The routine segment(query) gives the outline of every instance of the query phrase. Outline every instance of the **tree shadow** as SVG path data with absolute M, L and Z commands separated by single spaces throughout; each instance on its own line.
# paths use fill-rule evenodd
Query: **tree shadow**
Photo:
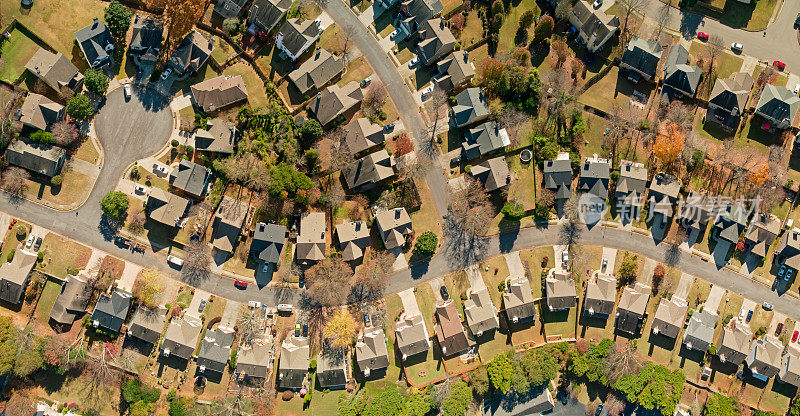
M 451 215 L 447 215 L 442 220 L 443 231 L 446 236 L 442 253 L 446 258 L 450 266 L 454 269 L 460 269 L 477 262 L 482 258 L 487 249 L 486 240 L 471 233 L 458 224 Z

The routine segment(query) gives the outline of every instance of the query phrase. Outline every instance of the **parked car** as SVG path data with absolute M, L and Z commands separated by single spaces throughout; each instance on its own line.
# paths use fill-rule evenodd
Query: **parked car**
M 172 71 L 172 69 L 171 68 L 167 68 L 161 75 L 161 79 L 164 80 L 165 80 L 171 75 Z
M 602 272 L 605 272 L 607 267 L 607 259 L 603 259 L 602 263 L 602 267 L 601 268 Z
M 409 60 L 408 67 L 411 68 L 412 68 L 418 64 L 420 60 L 419 57 L 414 57 L 410 62 Z
M 206 299 L 202 299 L 199 305 L 198 309 L 198 313 L 202 313 L 203 312 L 206 305 L 207 301 Z
M 296 337 L 300 337 L 301 333 L 301 328 L 302 328 L 300 323 L 296 323 L 295 327 L 295 331 L 294 336 Z
M 308 324 L 306 323 L 304 323 L 302 329 L 302 335 L 305 337 L 309 336 L 308 335 Z
M 25 246 L 25 248 L 31 248 L 33 244 L 35 241 L 35 236 L 31 234 L 27 240 Z
M 249 301 L 248 302 L 249 307 L 254 308 L 259 308 L 261 307 L 261 303 L 257 301 L 251 301 L 253 300 Z
M 698 39 L 702 41 L 707 41 L 709 37 L 709 36 L 707 33 L 703 32 L 698 32 L 697 35 Z
M 236 287 L 242 289 L 246 289 L 248 284 L 249 283 L 239 280 L 235 280 L 234 285 Z
M 794 87 L 794 94 L 798 94 L 799 91 L 800 93 L 800 83 L 796 83 Z
M 450 297 L 447 288 L 444 286 L 440 286 L 440 294 L 443 300 L 448 300 Z
M 785 270 L 785 266 L 781 266 L 778 272 L 777 276 L 778 278 L 783 279 Z
M 371 75 L 360 82 L 361 89 L 362 88 L 363 88 L 370 84 L 371 82 Z
M 371 322 L 369 314 L 365 313 L 364 316 L 364 323 L 365 327 L 367 327 L 371 326 Z
M 799 12 L 796 18 L 794 23 L 794 27 L 796 27 L 800 26 L 800 14 Z
M 167 167 L 160 165 L 154 165 L 154 173 L 161 175 L 166 175 L 168 174 L 168 170 Z
M 800 332 L 799 330 L 795 330 L 793 334 L 792 341 L 793 342 L 797 342 L 798 338 L 799 335 L 800 337 Z
M 147 192 L 147 188 L 141 185 L 135 185 L 134 190 L 135 193 L 138 194 L 146 194 Z
M 762 304 L 762 308 L 767 311 L 772 311 L 774 307 L 772 304 L 765 302 Z
M 775 60 L 773 63 L 773 64 L 779 71 L 783 71 L 785 68 L 785 63 L 781 62 L 783 61 Z
M 131 83 L 130 85 L 129 83 L 124 85 L 124 91 L 125 97 L 126 99 L 130 99 L 131 95 Z
M 392 131 L 397 123 L 393 122 L 388 124 L 383 128 L 387 131 Z
M 751 320 L 753 315 L 753 311 L 751 310 L 749 310 L 746 319 L 746 323 L 749 323 Z
M 783 323 L 778 323 L 776 327 L 775 334 L 776 337 L 779 337 L 782 332 L 784 325 Z
M 42 242 L 43 241 L 41 236 L 37 237 L 35 242 L 33 248 L 35 251 L 38 251 L 41 246 Z
M 562 262 L 566 264 L 569 260 L 569 256 L 568 251 L 567 252 L 566 250 L 562 252 Z
M 596 9 L 600 8 L 602 6 L 603 2 L 603 0 L 597 0 L 593 3 L 593 7 Z
M 743 45 L 740 43 L 735 42 L 731 44 L 731 48 L 734 52 L 741 53 L 743 50 Z

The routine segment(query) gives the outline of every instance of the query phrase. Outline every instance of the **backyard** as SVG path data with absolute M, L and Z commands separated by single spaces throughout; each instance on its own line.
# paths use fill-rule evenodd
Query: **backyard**
M 33 40 L 24 34 L 22 30 L 13 30 L 8 38 L 0 42 L 0 79 L 9 83 L 13 83 L 16 79 L 20 77 L 25 70 L 25 66 L 28 61 L 38 49 L 39 47 Z
M 88 195 L 89 189 L 93 182 L 92 178 L 69 167 L 64 167 L 61 172 L 62 182 L 61 186 L 54 186 L 49 182 L 49 178 L 41 178 L 34 180 L 27 180 L 27 188 L 24 194 L 29 198 L 39 201 L 43 200 L 51 204 L 62 206 L 70 206 L 81 201 L 84 196 Z
M 233 76 L 241 75 L 247 89 L 248 95 L 248 102 L 252 107 L 257 108 L 265 106 L 267 104 L 268 100 L 263 82 L 253 68 L 251 68 L 249 64 L 242 62 L 238 62 L 224 69 L 223 74 Z

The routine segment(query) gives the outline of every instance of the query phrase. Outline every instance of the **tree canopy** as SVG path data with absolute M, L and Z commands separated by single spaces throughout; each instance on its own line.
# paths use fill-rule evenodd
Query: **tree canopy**
M 72 117 L 79 120 L 86 120 L 90 119 L 93 113 L 93 108 L 89 98 L 82 94 L 77 94 L 68 100 L 66 104 L 66 112 Z
M 115 219 L 123 219 L 127 212 L 129 201 L 126 194 L 120 191 L 112 191 L 105 195 L 100 202 L 101 208 L 108 217 Z
M 737 400 L 733 398 L 721 395 L 721 394 L 716 393 L 707 399 L 705 406 L 702 412 L 702 416 L 739 416 L 741 413 Z M 795 411 L 797 401 L 795 400 L 789 411 L 789 415 L 796 416 L 793 412 L 793 408 Z
M 89 91 L 101 95 L 105 94 L 107 90 L 109 85 L 109 81 L 106 75 L 101 71 L 89 68 L 84 74 L 84 83 Z
M 116 39 L 124 39 L 125 36 L 131 23 L 132 13 L 129 9 L 116 0 L 113 0 L 105 10 L 104 19 L 112 35 Z

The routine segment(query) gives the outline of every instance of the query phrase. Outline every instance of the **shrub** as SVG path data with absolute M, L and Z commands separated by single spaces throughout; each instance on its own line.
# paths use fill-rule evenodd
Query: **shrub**
M 503 2 L 500 0 L 495 0 L 493 4 L 492 5 L 491 11 L 493 16 L 502 14 L 504 13 L 504 9 Z
M 438 244 L 438 236 L 431 231 L 426 231 L 418 237 L 414 246 L 413 253 L 421 257 L 432 257 L 436 251 Z
M 502 209 L 502 213 L 509 219 L 514 220 L 519 220 L 524 216 L 525 212 L 524 206 L 520 203 L 513 200 L 508 200 L 504 205 Z
M 172 139 L 171 142 L 171 146 L 174 147 L 178 147 L 179 145 L 179 141 L 176 139 Z
M 27 234 L 27 229 L 25 226 L 20 224 L 15 227 L 15 231 L 16 235 L 19 240 L 23 239 Z
M 189 155 L 193 154 L 194 153 L 194 149 L 193 146 L 189 145 L 186 145 L 184 149 L 186 154 Z
M 43 261 L 44 256 L 44 252 L 40 251 L 37 254 L 37 261 L 39 262 Z
M 7 258 L 7 262 L 11 262 L 13 260 L 15 253 L 15 249 L 13 249 L 8 253 Z
M 61 175 L 56 175 L 51 178 L 51 185 L 54 187 L 60 187 L 62 184 L 62 180 L 63 180 Z
M 294 393 L 291 391 L 287 390 L 282 393 L 282 399 L 283 401 L 287 401 L 291 400 L 294 396 Z
M 224 20 L 222 25 L 225 32 L 232 36 L 238 33 L 240 25 L 239 18 L 230 18 Z
M 90 100 L 84 94 L 77 94 L 68 100 L 66 106 L 66 112 L 73 118 L 81 120 L 88 120 L 93 115 L 93 109 Z
M 36 143 L 51 144 L 55 144 L 55 140 L 52 134 L 43 130 L 39 130 L 29 135 L 30 141 Z
M 105 74 L 101 71 L 92 69 L 88 69 L 84 75 L 84 83 L 88 90 L 99 95 L 103 95 L 107 90 L 109 85 L 109 81 Z
M 554 26 L 554 21 L 552 17 L 548 16 L 543 16 L 539 21 L 536 26 L 534 30 L 534 41 L 540 42 L 548 38 L 552 35 Z
M 231 371 L 235 369 L 237 361 L 237 352 L 239 352 L 235 350 L 231 352 L 231 355 L 228 361 L 228 364 Z
M 309 368 L 311 373 L 316 373 L 317 363 L 316 359 L 312 359 L 309 364 Z
M 531 10 L 527 10 L 521 17 L 519 22 L 520 26 L 526 28 L 530 27 L 530 26 L 534 20 L 535 16 L 534 12 Z

